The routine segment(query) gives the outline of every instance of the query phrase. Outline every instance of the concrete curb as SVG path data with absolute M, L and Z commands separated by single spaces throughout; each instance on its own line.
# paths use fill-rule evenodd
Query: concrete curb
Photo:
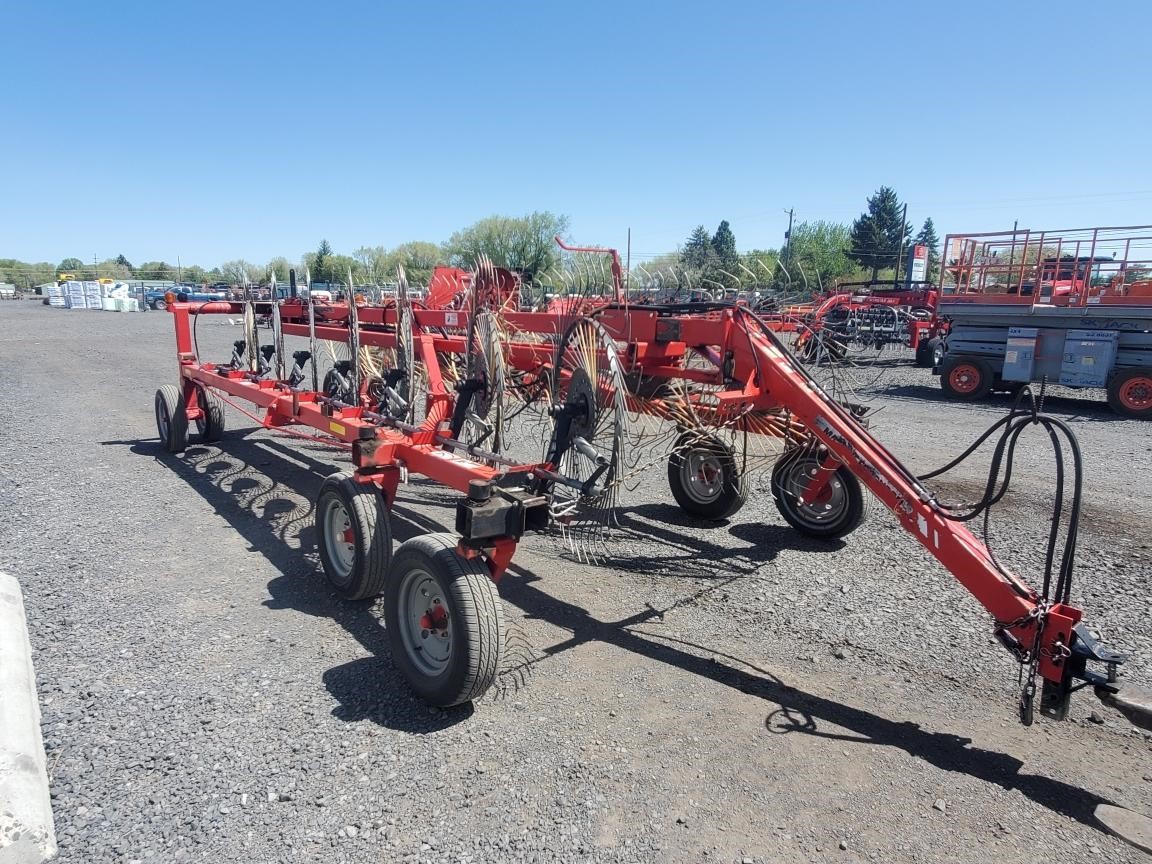
M 40 714 L 25 613 L 19 583 L 12 577 L 0 572 L 0 864 L 38 864 L 55 856 L 57 851 L 45 756 L 40 728 Z

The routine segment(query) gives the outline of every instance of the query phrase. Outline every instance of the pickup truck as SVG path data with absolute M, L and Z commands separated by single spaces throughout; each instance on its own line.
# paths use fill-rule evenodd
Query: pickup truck
M 180 301 L 185 302 L 211 301 L 227 299 L 227 294 L 218 292 L 193 289 L 186 286 L 177 286 L 166 291 L 158 290 L 149 290 L 144 294 L 145 304 L 151 309 L 162 311 L 168 307 L 165 298 L 168 291 L 175 293 Z

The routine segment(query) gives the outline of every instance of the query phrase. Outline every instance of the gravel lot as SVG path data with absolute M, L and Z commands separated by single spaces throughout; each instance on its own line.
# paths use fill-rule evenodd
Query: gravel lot
M 224 441 L 168 458 L 155 440 L 152 393 L 175 376 L 169 316 L 95 314 L 16 302 L 0 304 L 0 564 L 23 583 L 41 694 L 61 861 L 818 862 L 1149 861 L 1148 857 L 1094 828 L 1093 807 L 1107 801 L 1152 814 L 1152 740 L 1082 693 L 1069 723 L 1015 723 L 1016 668 L 996 644 L 984 611 L 880 507 L 847 541 L 823 546 L 796 537 L 777 515 L 760 476 L 752 500 L 731 522 L 699 525 L 680 516 L 657 469 L 627 498 L 611 561 L 597 566 L 575 562 L 553 537 L 528 537 L 502 587 L 514 647 L 500 687 L 470 709 L 430 710 L 409 695 L 392 664 L 376 604 L 340 602 L 325 586 L 314 553 L 310 505 L 324 476 L 340 468 L 340 452 L 267 433 L 232 409 Z M 1091 622 L 1134 657 L 1128 675 L 1152 684 L 1150 485 L 1152 427 L 1110 415 L 1100 400 L 1057 394 L 1046 407 L 1076 426 L 1089 470 L 1076 593 Z M 945 403 L 930 372 L 891 362 L 861 375 L 861 395 L 877 408 L 873 430 L 917 471 L 944 463 L 1007 410 L 1005 399 L 972 406 Z M 1045 533 L 1052 461 L 1037 436 L 992 534 L 996 550 L 1022 574 L 1036 574 Z M 401 490 L 393 525 L 397 540 L 450 525 L 452 498 L 416 479 Z M 238 330 L 206 319 L 198 335 L 204 357 L 223 361 Z M 972 498 L 983 473 L 975 464 L 944 486 L 959 498 Z

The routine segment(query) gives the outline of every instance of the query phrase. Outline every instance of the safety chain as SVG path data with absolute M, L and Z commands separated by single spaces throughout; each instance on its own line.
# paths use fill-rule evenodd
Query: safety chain
M 1045 651 L 1040 647 L 1046 622 L 1053 603 L 1044 597 L 1025 615 L 1008 622 L 997 621 L 994 630 L 997 636 L 1009 630 L 1024 626 L 1035 620 L 1036 628 L 1032 648 L 1028 651 L 1018 648 L 1012 651 L 1021 666 L 1019 680 L 1022 685 L 1019 701 L 1020 718 L 1024 726 L 1031 726 L 1034 720 L 1034 707 L 1039 660 L 1042 655 L 1053 656 L 1051 652 Z M 1068 647 L 1061 646 L 1060 653 L 1061 657 L 1070 656 Z

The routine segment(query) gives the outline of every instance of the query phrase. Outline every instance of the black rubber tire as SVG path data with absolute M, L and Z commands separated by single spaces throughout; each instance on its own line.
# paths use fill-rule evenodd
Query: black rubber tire
M 1112 374 L 1107 383 L 1106 390 L 1108 404 L 1115 413 L 1136 419 L 1152 419 L 1152 404 L 1145 407 L 1135 407 L 1126 403 L 1122 397 L 1122 387 L 1136 379 L 1144 379 L 1152 388 L 1152 370 L 1140 368 L 1118 370 Z
M 942 389 L 947 397 L 961 401 L 973 401 L 983 398 L 990 390 L 994 381 L 994 375 L 989 364 L 983 359 L 965 356 L 946 356 L 942 362 L 940 376 Z M 978 377 L 971 389 L 959 389 L 951 377 L 956 370 L 967 370 Z
M 843 465 L 837 468 L 831 482 L 836 483 L 843 497 L 839 511 L 824 520 L 814 520 L 803 507 L 798 505 L 796 495 L 789 491 L 795 488 L 798 474 L 805 473 L 820 465 L 820 457 L 814 452 L 796 451 L 782 455 L 777 461 L 771 474 L 771 486 L 774 502 L 781 515 L 790 526 L 803 535 L 818 539 L 835 539 L 845 536 L 855 530 L 864 520 L 864 499 L 862 489 L 856 477 Z
M 315 504 L 315 523 L 317 550 L 327 579 L 335 591 L 347 600 L 360 600 L 378 596 L 382 591 L 392 556 L 392 539 L 388 514 L 382 497 L 374 485 L 357 482 L 348 472 L 327 476 L 322 485 Z M 352 535 L 353 561 L 347 573 L 338 562 L 326 528 L 328 509 L 336 504 L 342 506 L 347 517 Z
M 154 411 L 156 416 L 158 437 L 165 450 L 170 453 L 181 453 L 187 448 L 188 428 L 187 410 L 181 389 L 177 385 L 165 384 L 156 391 L 154 402 Z
M 158 299 L 152 302 L 152 309 L 156 311 L 166 311 L 167 307 L 167 303 L 162 299 Z
M 940 357 L 938 354 L 942 348 L 942 340 L 938 337 L 934 337 L 921 341 L 917 346 L 915 358 L 915 365 L 920 368 L 933 368 L 938 365 Z
M 466 559 L 456 551 L 457 539 L 455 534 L 439 533 L 419 536 L 404 542 L 397 550 L 388 573 L 384 602 L 385 622 L 394 662 L 418 697 L 432 706 L 447 707 L 472 701 L 485 693 L 497 678 L 506 637 L 501 601 L 483 558 Z M 444 669 L 434 676 L 423 671 L 412 660 L 401 628 L 408 626 L 402 619 L 402 589 L 409 573 L 422 572 L 435 580 L 446 602 L 452 645 Z
M 710 520 L 726 519 L 740 510 L 747 500 L 747 490 L 744 476 L 739 471 L 734 453 L 726 443 L 714 436 L 689 431 L 681 435 L 676 441 L 667 463 L 667 474 L 670 490 L 680 509 L 690 516 Z M 719 466 L 721 483 L 715 498 L 705 501 L 699 500 L 687 486 L 686 474 L 692 452 L 700 452 L 714 457 Z
M 200 443 L 212 443 L 221 439 L 226 427 L 224 404 L 216 394 L 206 388 L 199 388 L 197 394 L 198 402 L 203 412 L 203 417 L 196 421 Z

